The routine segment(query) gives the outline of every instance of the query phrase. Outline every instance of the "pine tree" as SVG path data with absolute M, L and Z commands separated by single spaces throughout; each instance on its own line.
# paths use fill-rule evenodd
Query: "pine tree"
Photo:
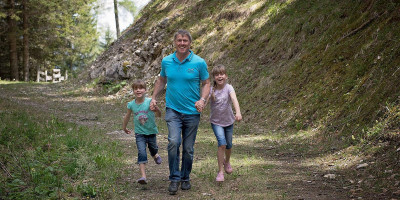
M 24 81 L 29 81 L 30 72 L 29 67 L 29 23 L 28 18 L 29 14 L 28 7 L 28 1 L 30 0 L 22 0 L 23 12 L 23 63 L 24 77 Z
M 19 80 L 18 68 L 17 49 L 17 22 L 18 18 L 16 14 L 15 5 L 15 1 L 13 0 L 8 0 L 8 17 L 7 15 L 8 23 L 8 35 L 9 51 L 10 71 L 10 76 L 11 80 Z

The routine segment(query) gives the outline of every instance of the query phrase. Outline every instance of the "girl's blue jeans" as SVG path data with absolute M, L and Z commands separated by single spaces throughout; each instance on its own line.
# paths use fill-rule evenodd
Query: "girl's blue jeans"
M 153 156 L 157 154 L 158 152 L 158 148 L 156 138 L 156 134 L 147 135 L 135 133 L 136 143 L 138 151 L 138 164 L 143 164 L 148 162 L 146 149 L 146 145 L 147 143 L 150 153 L 150 155 Z
M 169 144 L 168 145 L 168 157 L 169 167 L 170 173 L 169 180 L 174 182 L 185 181 L 189 181 L 190 179 L 189 175 L 190 175 L 192 169 L 194 149 L 194 145 L 197 133 L 199 123 L 200 119 L 200 114 L 189 115 L 180 113 L 170 108 L 166 108 L 165 118 L 169 132 L 168 137 Z M 183 146 L 182 151 L 182 160 L 181 169 L 179 169 L 180 161 L 180 149 L 181 142 Z
M 233 126 L 233 124 L 229 126 L 225 127 L 224 127 L 211 123 L 212 128 L 218 142 L 218 147 L 224 145 L 226 145 L 226 149 L 231 149 L 232 147 Z

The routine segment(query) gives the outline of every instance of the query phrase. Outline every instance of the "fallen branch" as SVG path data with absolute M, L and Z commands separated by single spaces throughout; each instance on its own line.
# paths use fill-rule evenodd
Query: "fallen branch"
M 374 20 L 382 15 L 383 13 L 379 14 L 376 14 L 371 18 L 367 21 L 357 28 L 353 30 L 339 39 L 339 40 L 336 41 L 336 45 L 337 44 L 342 41 L 342 40 L 355 34 L 359 31 L 367 26 Z
M 0 162 L 1 168 L 5 171 L 7 175 L 11 178 L 13 177 L 11 174 L 2 162 Z

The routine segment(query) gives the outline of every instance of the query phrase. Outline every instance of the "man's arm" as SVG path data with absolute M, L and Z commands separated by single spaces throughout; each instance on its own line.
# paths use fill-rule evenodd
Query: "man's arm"
M 199 101 L 195 102 L 195 106 L 198 112 L 202 112 L 202 111 L 205 105 L 207 97 L 208 98 L 210 90 L 210 81 L 211 80 L 207 79 L 203 81 L 202 82 L 201 97 Z
M 159 76 L 155 85 L 153 93 L 152 98 L 150 105 L 150 109 L 153 111 L 157 111 L 156 110 L 155 106 L 157 105 L 157 98 L 160 92 L 164 89 L 167 82 L 167 81 L 166 77 Z

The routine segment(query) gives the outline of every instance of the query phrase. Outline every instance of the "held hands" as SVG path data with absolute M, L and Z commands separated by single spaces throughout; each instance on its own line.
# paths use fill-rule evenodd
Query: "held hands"
M 154 111 L 152 112 L 157 111 L 158 107 L 157 106 L 157 100 L 153 99 L 152 99 L 150 103 L 150 110 Z
M 196 102 L 195 101 L 195 106 L 198 112 L 202 112 L 204 108 L 205 104 L 204 100 L 200 100 Z

